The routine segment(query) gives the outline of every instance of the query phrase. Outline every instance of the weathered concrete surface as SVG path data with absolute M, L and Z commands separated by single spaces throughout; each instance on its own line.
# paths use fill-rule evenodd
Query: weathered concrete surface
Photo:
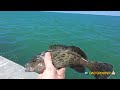
M 5 58 L 1 56 L 0 57 L 0 79 L 37 79 L 37 78 L 39 74 L 38 74 L 34 72 L 25 72 L 25 68 L 22 66 L 14 62 L 12 62 L 12 61 Z

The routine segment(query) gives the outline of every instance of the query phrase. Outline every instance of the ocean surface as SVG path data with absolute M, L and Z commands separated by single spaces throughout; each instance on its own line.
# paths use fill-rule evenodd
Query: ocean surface
M 110 77 L 110 79 L 120 79 L 120 16 L 111 16 L 91 15 L 80 14 L 60 13 L 49 12 L 31 11 L 0 11 L 0 56 L 4 56 L 4 57 L 9 59 L 24 66 L 29 60 L 41 52 L 47 49 L 50 44 L 59 44 L 72 45 L 80 47 L 86 54 L 87 55 L 89 60 L 93 61 L 106 62 L 111 64 L 114 65 L 114 70 L 116 74 Z M 94 75 L 87 75 L 80 73 L 77 72 L 70 68 L 67 68 L 66 73 L 66 79 L 94 79 Z M 88 72 L 90 70 L 86 68 Z

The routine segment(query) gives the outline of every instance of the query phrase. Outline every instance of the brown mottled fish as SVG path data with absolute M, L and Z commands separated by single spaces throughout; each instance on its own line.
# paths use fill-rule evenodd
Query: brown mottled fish
M 68 66 L 73 69 L 80 73 L 85 73 L 85 67 L 86 67 L 92 72 L 110 72 L 110 74 L 96 74 L 94 75 L 96 79 L 106 79 L 110 76 L 113 71 L 113 65 L 106 63 L 99 62 L 89 61 L 87 58 L 86 54 L 78 47 L 74 46 L 58 45 L 50 45 L 47 51 L 45 51 L 36 56 L 29 62 L 25 65 L 25 71 L 28 72 L 35 72 L 39 73 L 39 74 L 43 72 L 45 68 L 45 66 L 43 58 L 45 54 L 45 52 L 50 52 L 51 54 L 52 62 L 54 66 L 58 69 L 59 69 L 63 67 L 68 67 Z

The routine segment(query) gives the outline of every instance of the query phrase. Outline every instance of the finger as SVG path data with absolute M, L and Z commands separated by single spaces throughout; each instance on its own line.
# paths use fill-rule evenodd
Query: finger
M 64 78 L 65 76 L 65 72 L 66 68 L 62 68 L 58 70 L 57 69 L 57 73 L 59 77 L 60 78 Z
M 54 67 L 52 63 L 51 56 L 50 52 L 46 52 L 44 57 L 44 61 L 46 66 L 46 68 L 51 68 L 52 67 L 53 68 Z
M 60 76 L 61 75 L 65 73 L 66 68 L 62 68 L 58 70 L 57 71 Z

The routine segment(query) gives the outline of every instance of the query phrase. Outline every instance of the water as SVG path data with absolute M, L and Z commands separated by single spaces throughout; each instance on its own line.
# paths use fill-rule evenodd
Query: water
M 11 60 L 24 66 L 25 63 L 29 61 L 29 59 L 30 59 L 39 53 L 47 49 L 50 44 L 58 44 L 72 45 L 77 46 L 83 49 L 83 50 L 87 55 L 89 60 L 105 62 L 107 62 L 114 65 L 114 69 L 117 75 L 111 76 L 111 79 L 119 79 L 120 77 L 120 60 L 119 62 L 120 54 L 120 17 L 118 16 L 102 16 L 94 15 L 74 14 L 59 13 L 31 11 L 30 12 L 26 11 L 4 11 L 6 12 L 1 11 L 0 14 L 0 55 L 5 57 Z M 69 79 L 92 79 L 95 78 L 91 75 L 87 75 L 79 73 L 69 68 L 67 68 L 66 73 L 66 78 Z M 89 71 L 88 68 L 87 71 Z

